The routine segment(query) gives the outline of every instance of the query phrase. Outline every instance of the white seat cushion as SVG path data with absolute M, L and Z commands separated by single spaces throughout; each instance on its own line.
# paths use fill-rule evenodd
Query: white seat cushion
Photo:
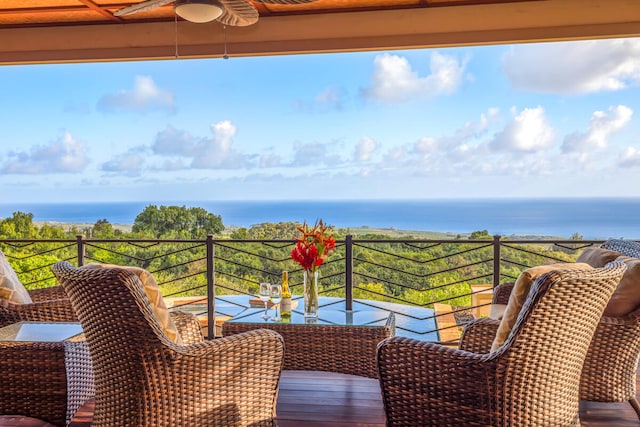
M 20 281 L 17 275 L 6 259 L 5 255 L 0 250 L 0 298 L 16 304 L 31 304 L 32 300 L 27 290 Z

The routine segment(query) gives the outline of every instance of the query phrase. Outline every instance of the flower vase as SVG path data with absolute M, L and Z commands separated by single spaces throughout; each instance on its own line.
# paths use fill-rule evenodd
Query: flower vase
M 319 272 L 317 271 L 304 270 L 304 318 L 318 318 L 318 282 Z

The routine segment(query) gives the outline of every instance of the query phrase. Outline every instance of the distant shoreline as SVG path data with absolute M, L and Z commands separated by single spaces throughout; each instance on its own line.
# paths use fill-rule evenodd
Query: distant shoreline
M 81 230 L 91 228 L 96 224 L 94 223 L 76 223 L 56 221 L 34 221 L 32 223 L 38 227 L 42 227 L 44 225 L 48 225 L 62 228 L 67 232 L 74 228 Z M 113 228 L 125 232 L 131 232 L 132 228 L 132 224 L 111 224 Z
M 404 230 L 393 228 L 380 228 L 364 226 L 358 227 L 335 227 L 342 232 L 356 236 L 371 234 L 372 235 L 379 235 L 387 237 L 402 238 L 410 237 L 426 239 L 442 240 L 455 239 L 458 235 L 463 239 L 467 239 L 471 233 L 463 233 L 417 230 Z M 52 226 L 60 227 L 67 232 L 75 228 L 79 230 L 89 229 L 95 225 L 90 223 L 72 223 L 57 221 L 33 221 L 34 225 L 41 227 L 46 224 Z M 567 239 L 561 236 L 541 235 L 527 234 L 525 235 L 510 235 L 505 237 L 520 239 Z M 132 228 L 132 224 L 111 224 L 113 228 L 125 232 L 131 232 Z M 244 227 L 232 225 L 228 225 L 225 229 L 222 234 L 226 236 L 230 235 L 233 231 Z
M 609 238 L 639 239 L 637 223 L 640 219 L 640 199 L 613 199 L 547 199 L 479 200 L 454 199 L 449 200 L 373 201 L 276 201 L 262 202 L 252 201 L 230 202 L 182 202 L 175 205 L 196 206 L 221 217 L 228 230 L 238 227 L 248 228 L 261 223 L 268 223 L 314 221 L 320 217 L 328 224 L 355 232 L 403 235 L 436 236 L 440 238 L 458 234 L 462 236 L 486 229 L 490 235 L 510 236 L 560 236 L 566 240 L 576 234 L 588 240 L 605 240 Z M 149 204 L 144 202 L 116 203 L 0 204 L 0 217 L 10 217 L 12 212 L 18 211 L 32 213 L 34 222 L 70 227 L 62 224 L 76 224 L 80 228 L 86 228 L 105 218 L 118 229 L 129 230 L 135 219 Z

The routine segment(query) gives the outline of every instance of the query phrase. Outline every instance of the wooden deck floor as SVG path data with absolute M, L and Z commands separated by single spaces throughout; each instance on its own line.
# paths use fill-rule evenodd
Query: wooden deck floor
M 618 426 L 622 427 L 627 426 L 640 426 L 640 421 L 635 412 L 628 402 L 621 403 L 580 402 L 580 417 L 582 426 L 591 427 Z M 637 389 L 636 396 L 640 399 L 640 375 L 636 377 Z M 638 370 L 640 374 L 640 366 Z
M 341 374 L 309 371 L 284 371 L 282 377 L 277 407 L 278 427 L 382 427 L 386 424 L 377 380 Z M 583 426 L 593 427 L 616 426 L 638 426 L 640 423 L 629 403 L 608 403 L 582 402 L 580 414 Z M 91 427 L 92 405 L 86 405 L 79 412 L 70 427 Z M 0 427 L 42 427 L 46 425 L 35 421 L 19 423 L 16 419 L 3 421 L 0 416 Z

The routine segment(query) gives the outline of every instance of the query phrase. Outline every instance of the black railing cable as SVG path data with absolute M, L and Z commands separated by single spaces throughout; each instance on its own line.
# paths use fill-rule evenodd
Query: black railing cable
M 391 301 L 420 306 L 427 306 L 437 302 L 447 302 L 459 297 L 468 298 L 476 292 L 467 293 L 463 290 L 454 296 L 443 296 L 422 304 L 415 304 L 389 292 L 390 286 L 427 292 L 463 284 L 476 284 L 486 278 L 495 288 L 504 277 L 513 280 L 520 270 L 530 267 L 512 255 L 522 253 L 557 262 L 564 260 L 553 252 L 558 249 L 575 254 L 577 250 L 603 242 L 595 240 L 569 240 L 559 239 L 513 240 L 497 235 L 491 240 L 432 240 L 354 239 L 352 235 L 347 235 L 343 241 L 337 242 L 339 248 L 344 246 L 344 255 L 340 249 L 327 263 L 328 269 L 324 280 L 331 280 L 331 285 L 323 289 L 323 293 L 331 294 L 340 290 L 340 282 L 344 284 L 345 306 L 346 310 L 353 310 L 355 290 Z M 208 337 L 214 337 L 216 330 L 216 290 L 225 294 L 232 293 L 250 295 L 256 280 L 252 275 L 238 274 L 233 267 L 251 270 L 256 273 L 275 278 L 281 273 L 273 271 L 290 259 L 284 254 L 269 256 L 255 250 L 255 246 L 241 247 L 244 242 L 283 250 L 293 244 L 292 240 L 215 239 L 209 234 L 205 241 L 197 239 L 186 240 L 132 239 L 92 239 L 78 234 L 74 239 L 14 239 L 0 240 L 2 247 L 22 248 L 39 244 L 55 243 L 57 248 L 45 247 L 36 254 L 6 254 L 10 259 L 18 261 L 59 252 L 58 260 L 65 260 L 81 266 L 90 261 L 100 261 L 99 251 L 125 257 L 132 261 L 145 262 L 185 252 L 196 252 L 190 260 L 176 260 L 176 264 L 164 265 L 152 273 L 169 271 L 173 269 L 187 269 L 186 274 L 178 274 L 161 283 L 161 285 L 195 277 L 204 274 L 206 278 L 206 285 L 197 285 L 181 288 L 167 296 L 193 292 L 206 286 Z M 483 259 L 456 266 L 422 273 L 391 266 L 375 260 L 380 255 L 421 265 L 445 261 L 455 256 L 459 257 L 489 247 L 493 247 L 493 259 Z M 376 246 L 401 244 L 414 249 L 426 250 L 440 245 L 475 245 L 456 252 L 442 255 L 426 260 L 422 260 L 393 253 Z M 463 275 L 452 282 L 417 288 L 396 277 L 399 273 L 406 278 L 418 278 L 426 281 L 434 276 L 474 267 L 484 263 L 488 266 L 472 277 Z M 125 243 L 133 247 L 146 249 L 163 244 L 189 244 L 185 247 L 172 248 L 167 252 L 141 257 L 121 251 L 108 245 Z M 38 274 L 37 270 L 50 269 L 52 263 L 50 259 L 36 267 L 27 263 L 18 274 L 31 276 L 27 284 L 48 282 L 54 278 L 49 274 Z M 270 268 L 253 268 L 252 264 L 232 259 L 232 252 L 260 258 L 278 265 Z M 384 284 L 384 290 L 378 291 L 356 285 L 356 278 Z M 367 266 L 374 266 L 394 275 L 386 278 L 376 277 Z M 192 269 L 186 267 L 204 261 L 198 248 L 206 248 L 206 272 L 198 264 Z M 395 313 L 399 316 L 419 320 L 423 316 L 413 316 L 408 313 Z M 374 301 L 358 300 L 358 304 L 375 306 Z M 542 252 L 532 249 L 529 245 L 540 245 Z M 301 269 L 290 270 L 290 274 L 300 274 Z M 302 284 L 298 282 L 292 283 L 292 287 L 300 288 Z M 239 282 L 250 286 L 236 286 Z M 425 331 L 411 331 L 423 335 Z M 369 252 L 374 259 L 369 258 L 365 252 Z M 476 307 L 491 305 L 487 302 Z M 344 260 L 344 269 L 339 268 Z M 337 280 L 341 274 L 346 276 Z

